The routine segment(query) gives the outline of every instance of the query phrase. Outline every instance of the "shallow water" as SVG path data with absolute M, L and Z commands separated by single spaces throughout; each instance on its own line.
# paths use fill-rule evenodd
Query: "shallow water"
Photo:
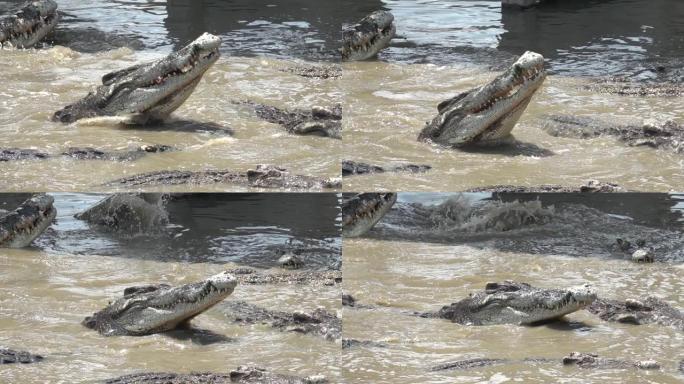
M 209 196 L 171 202 L 169 206 L 170 234 L 149 238 L 146 247 L 142 234 L 130 239 L 93 230 L 71 216 L 99 199 L 103 196 L 75 194 L 56 194 L 56 206 L 59 211 L 57 221 L 32 247 L 23 249 L 0 249 L 0 346 L 42 354 L 46 360 L 32 365 L 15 364 L 3 366 L 1 381 L 21 383 L 96 382 L 128 373 L 157 371 L 176 372 L 206 371 L 227 372 L 241 365 L 258 365 L 275 372 L 300 376 L 323 374 L 337 382 L 340 344 L 316 336 L 277 331 L 266 325 L 240 326 L 226 321 L 220 304 L 194 319 L 193 326 L 228 338 L 217 342 L 217 337 L 181 333 L 177 337 L 161 334 L 142 337 L 105 337 L 80 325 L 83 318 L 104 307 L 110 301 L 118 298 L 125 287 L 153 283 L 183 284 L 195 281 L 234 267 L 251 266 L 266 272 L 283 272 L 265 250 L 270 246 L 282 246 L 289 239 L 310 244 L 317 241 L 339 251 L 339 230 L 335 225 L 337 198 L 333 195 L 300 196 L 320 213 L 285 221 L 285 211 L 297 207 L 295 195 L 275 195 Z M 298 310 L 311 311 L 321 306 L 338 315 L 340 288 L 308 285 L 239 285 L 227 300 L 241 300 L 273 310 L 292 311 Z M 269 226 L 264 223 L 270 214 L 284 214 L 272 220 Z M 166 248 L 167 236 L 173 237 L 176 245 Z M 279 207 L 278 200 L 284 198 L 291 206 Z M 212 246 L 198 247 L 200 240 L 209 241 Z M 258 261 L 254 253 L 260 250 L 264 256 Z M 224 212 L 233 206 L 233 216 Z
M 93 160 L 78 160 L 62 157 L 40 160 L 13 161 L 1 164 L 3 177 L 0 187 L 2 191 L 112 191 L 112 187 L 102 186 L 108 181 L 149 171 L 223 169 L 245 172 L 259 164 L 271 164 L 286 167 L 293 173 L 327 178 L 339 176 L 339 140 L 289 135 L 283 127 L 260 120 L 248 106 L 236 105 L 232 101 L 251 100 L 287 109 L 303 108 L 310 109 L 312 105 L 330 106 L 340 99 L 336 81 L 305 78 L 282 71 L 296 64 L 291 61 L 261 58 L 222 57 L 205 75 L 193 94 L 172 116 L 173 121 L 164 125 L 145 127 L 123 127 L 109 124 L 89 125 L 79 123 L 68 125 L 49 121 L 54 112 L 86 95 L 104 74 L 114 69 L 161 57 L 162 53 L 133 51 L 125 48 L 95 54 L 80 53 L 60 46 L 45 50 L 4 52 L 0 57 L 0 65 L 6 68 L 4 87 L 0 94 L 0 148 L 30 148 L 56 155 L 70 147 L 91 147 L 107 151 L 130 150 L 144 144 L 164 144 L 176 147 L 177 151 L 148 155 L 138 160 L 125 162 Z M 185 185 L 172 188 L 151 187 L 147 190 L 219 191 L 248 189 L 244 186 L 225 184 L 209 185 Z
M 601 297 L 622 299 L 654 295 L 681 309 L 684 305 L 682 294 L 684 271 L 682 263 L 637 264 L 606 254 L 595 238 L 578 238 L 559 229 L 559 223 L 523 226 L 506 232 L 428 227 L 420 226 L 410 215 L 397 215 L 408 201 L 443 202 L 444 196 L 414 194 L 407 196 L 400 194 L 400 203 L 364 238 L 344 240 L 344 291 L 356 297 L 359 303 L 373 305 L 375 309 L 344 308 L 344 337 L 385 343 L 385 347 L 359 346 L 347 349 L 343 355 L 343 375 L 349 383 L 375 382 L 380 383 L 440 383 L 519 382 L 608 383 L 641 382 L 678 383 L 682 376 L 677 370 L 684 344 L 684 334 L 673 328 L 655 325 L 634 326 L 604 322 L 585 311 L 569 314 L 564 321 L 535 327 L 506 325 L 486 326 L 465 326 L 438 319 L 428 319 L 410 316 L 405 313 L 434 311 L 484 287 L 487 282 L 511 279 L 549 288 L 564 287 L 590 283 Z M 658 372 L 633 369 L 582 369 L 562 366 L 559 359 L 573 351 L 598 354 L 602 357 L 635 360 L 656 359 L 663 367 Z M 471 358 L 504 358 L 518 360 L 508 364 L 465 370 L 429 372 L 431 366 Z M 622 230 L 636 225 L 644 218 L 622 214 Z M 498 246 L 504 241 L 527 243 L 533 247 L 505 248 Z M 526 358 L 554 358 L 557 362 L 520 362 Z M 594 246 L 598 252 L 581 257 L 576 252 Z M 608 222 L 618 216 L 608 210 L 603 219 Z M 667 233 L 671 230 L 650 226 L 650 231 Z M 433 237 L 426 241 L 421 239 L 422 232 L 431 232 Z M 555 219 L 568 218 L 557 207 Z M 472 202 L 482 199 L 483 195 L 471 195 Z
M 345 63 L 342 83 L 345 88 L 344 143 L 343 156 L 347 159 L 382 165 L 408 163 L 432 165 L 433 169 L 425 173 L 408 173 L 404 172 L 345 177 L 344 189 L 351 191 L 395 190 L 416 191 L 451 191 L 491 185 L 524 185 L 557 184 L 577 187 L 591 178 L 616 183 L 628 189 L 638 191 L 661 191 L 678 190 L 684 187 L 684 157 L 669 151 L 640 147 L 627 147 L 608 137 L 587 140 L 551 137 L 541 129 L 546 114 L 559 114 L 585 116 L 604 121 L 641 124 L 645 121 L 684 120 L 684 110 L 679 98 L 645 97 L 627 97 L 592 93 L 581 88 L 591 81 L 580 77 L 548 76 L 512 132 L 517 140 L 525 144 L 512 147 L 465 151 L 417 141 L 417 136 L 426 123 L 436 115 L 438 103 L 459 93 L 490 81 L 499 72 L 491 72 L 478 65 L 464 63 L 445 66 L 430 64 L 403 65 L 380 62 Z

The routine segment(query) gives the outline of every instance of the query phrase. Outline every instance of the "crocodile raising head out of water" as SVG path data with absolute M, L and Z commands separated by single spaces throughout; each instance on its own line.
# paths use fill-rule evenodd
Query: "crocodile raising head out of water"
M 361 60 L 365 60 L 373 57 L 377 55 L 379 51 L 387 47 L 397 31 L 393 22 L 394 17 L 390 12 L 384 11 L 375 11 L 350 28 L 343 30 L 343 46 L 341 50 L 342 59 L 346 61 Z
M 535 92 L 539 89 L 545 78 L 544 59 L 541 55 L 529 51 L 524 54 L 505 72 L 486 85 L 469 90 L 438 104 L 438 115 L 424 127 L 418 137 L 419 141 L 430 141 L 449 146 L 457 147 L 471 145 L 496 145 L 509 139 L 512 130 L 529 103 Z
M 444 307 L 437 312 L 421 314 L 422 317 L 435 317 L 447 319 L 460 324 L 474 325 L 512 324 L 528 325 L 556 319 L 586 307 L 596 300 L 596 293 L 587 285 L 566 289 L 544 289 L 532 287 L 528 284 L 511 281 L 505 281 L 498 283 L 488 283 L 483 291 L 475 293 L 460 301 Z
M 362 235 L 372 228 L 387 212 L 393 206 L 397 198 L 397 193 L 365 193 L 359 194 L 344 202 L 342 207 L 343 227 L 343 237 L 357 237 Z
M 115 117 L 118 122 L 137 124 L 143 124 L 149 121 L 158 121 L 163 119 L 180 106 L 192 93 L 206 71 L 219 59 L 220 38 L 206 33 L 182 49 L 154 62 L 136 65 L 104 75 L 101 86 L 76 103 L 67 106 L 54 114 L 53 120 L 68 123 L 82 119 L 103 116 Z
M 104 336 L 121 335 L 139 336 L 169 331 L 189 322 L 194 317 L 215 305 L 231 294 L 237 284 L 236 278 L 230 274 L 223 272 L 201 281 L 176 287 L 163 284 L 157 285 L 131 287 L 124 290 L 124 296 L 93 315 L 85 318 L 82 324 L 88 328 L 96 330 Z
M 57 11 L 57 4 L 52 0 L 42 0 L 30 2 L 14 15 L 4 18 L 0 20 L 0 47 L 4 46 L 9 47 L 28 48 L 32 47 L 54 29 L 59 19 L 59 14 Z
M 27 246 L 47 228 L 52 222 L 56 215 L 56 210 L 53 206 L 54 198 L 48 195 L 41 194 L 32 197 L 24 202 L 16 209 L 0 217 L 0 247 L 4 247 L 19 248 Z

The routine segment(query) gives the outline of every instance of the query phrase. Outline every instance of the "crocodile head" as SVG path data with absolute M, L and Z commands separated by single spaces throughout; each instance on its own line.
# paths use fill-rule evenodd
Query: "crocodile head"
M 461 146 L 477 144 L 482 145 L 491 145 L 496 144 L 509 137 L 512 130 L 529 103 L 535 92 L 539 89 L 545 78 L 544 59 L 541 55 L 529 51 L 524 54 L 507 70 L 489 83 L 462 93 L 450 99 L 441 102 L 438 106 L 438 115 L 424 127 L 417 139 L 424 141 L 430 141 L 449 146 Z
M 168 331 L 176 328 L 180 325 L 186 323 L 199 314 L 205 311 L 224 299 L 232 293 L 237 284 L 237 279 L 226 271 L 201 281 L 176 287 L 172 287 L 163 284 L 157 285 L 133 287 L 125 289 L 123 297 L 115 301 L 105 308 L 84 320 L 83 325 L 89 328 L 94 329 L 106 336 L 115 335 L 129 335 L 136 336 Z
M 181 105 L 192 93 L 206 71 L 218 60 L 220 40 L 218 37 L 205 33 L 187 46 L 159 60 L 149 63 L 137 65 L 104 75 L 102 79 L 102 85 L 79 101 L 55 113 L 52 120 L 68 123 L 84 118 L 103 116 L 129 117 L 131 122 L 138 123 L 162 120 Z
M 382 49 L 388 46 L 396 32 L 396 28 L 393 22 L 394 18 L 390 12 L 384 11 L 376 11 L 362 19 L 359 23 L 343 31 L 343 46 L 341 50 L 342 59 L 347 61 L 360 60 L 365 60 L 374 57 Z
M 505 281 L 498 283 L 488 283 L 484 292 L 478 292 L 465 299 L 442 308 L 438 313 L 438 317 L 446 318 L 458 323 L 476 325 L 507 324 L 533 324 L 558 318 L 581 309 L 591 304 L 596 298 L 596 292 L 587 285 L 565 289 L 544 289 L 532 287 L 528 284 L 510 281 Z
M 343 230 L 343 236 L 348 237 L 354 237 L 361 236 L 369 230 L 383 217 L 396 201 L 397 197 L 397 193 L 362 193 L 350 199 L 344 203 L 342 208 Z
M 19 248 L 27 246 L 47 228 L 52 222 L 56 215 L 56 210 L 53 206 L 54 198 L 48 195 L 41 194 L 32 197 L 24 202 L 16 209 L 0 218 L 0 247 L 4 247 Z
M 59 15 L 57 11 L 57 4 L 52 0 L 32 1 L 26 5 L 16 14 L 0 20 L 0 46 L 4 45 L 21 48 L 30 48 L 45 37 L 48 33 L 52 31 L 56 25 L 59 19 Z

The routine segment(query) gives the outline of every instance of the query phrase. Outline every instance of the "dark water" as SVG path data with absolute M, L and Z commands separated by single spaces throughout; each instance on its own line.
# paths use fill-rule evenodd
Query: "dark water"
M 344 11 L 337 0 L 236 0 L 230 1 L 210 0 L 129 1 L 59 0 L 59 8 L 64 14 L 55 39 L 58 44 L 69 46 L 76 50 L 88 52 L 127 46 L 137 49 L 157 49 L 180 48 L 206 31 L 221 36 L 223 41 L 221 49 L 224 54 L 243 56 L 266 55 L 284 58 L 301 58 L 319 60 L 337 60 L 340 30 L 339 18 L 343 18 Z M 9 7 L 0 2 L 0 11 Z
M 341 263 L 340 216 L 339 200 L 336 194 L 196 194 L 176 195 L 165 207 L 170 223 L 156 233 L 120 234 L 90 227 L 84 222 L 73 218 L 74 214 L 81 212 L 101 200 L 106 195 L 82 194 L 54 194 L 56 207 L 58 212 L 56 222 L 32 244 L 48 252 L 97 256 L 104 255 L 141 259 L 167 261 L 212 262 L 220 263 L 229 262 L 258 267 L 274 267 L 284 251 L 299 252 L 308 269 L 338 269 Z M 0 197 L 0 207 L 10 207 L 19 200 L 17 195 L 3 193 Z
M 452 244 L 466 244 L 479 248 L 533 254 L 629 259 L 634 249 L 626 252 L 617 245 L 617 238 L 633 243 L 644 242 L 641 246 L 651 250 L 658 261 L 681 263 L 684 259 L 684 198 L 680 195 L 631 193 L 609 194 L 502 194 L 470 193 L 464 194 L 400 193 L 397 203 L 366 236 L 374 239 Z
M 437 0 L 433 1 L 387 0 L 381 7 L 394 13 L 399 38 L 393 40 L 392 47 L 381 56 L 388 61 L 427 62 L 442 64 L 470 61 L 498 67 L 501 63 L 528 50 L 539 52 L 548 58 L 551 72 L 576 76 L 600 76 L 617 75 L 630 76 L 640 80 L 653 79 L 680 81 L 684 78 L 682 59 L 684 52 L 684 2 L 677 0 L 655 0 L 651 1 L 633 0 L 547 0 L 541 5 L 527 10 L 501 9 L 500 0 Z M 361 15 L 372 7 L 372 2 L 351 2 Z
M 64 14 L 55 41 L 81 51 L 95 51 L 123 46 L 139 49 L 165 49 L 182 46 L 206 31 L 223 37 L 223 53 L 242 56 L 267 55 L 282 58 L 299 58 L 330 61 L 338 61 L 341 29 L 377 9 L 385 9 L 394 13 L 398 34 L 391 47 L 380 55 L 383 60 L 411 63 L 420 62 L 447 64 L 458 62 L 472 62 L 499 68 L 509 63 L 511 59 L 527 50 L 539 52 L 549 60 L 550 70 L 559 74 L 590 76 L 622 75 L 641 80 L 681 81 L 684 77 L 681 58 L 684 53 L 684 2 L 679 0 L 547 0 L 540 6 L 525 10 L 501 9 L 500 0 L 321 0 L 205 0 L 133 1 L 59 0 L 59 6 Z M 0 0 L 0 12 L 4 12 L 19 2 Z

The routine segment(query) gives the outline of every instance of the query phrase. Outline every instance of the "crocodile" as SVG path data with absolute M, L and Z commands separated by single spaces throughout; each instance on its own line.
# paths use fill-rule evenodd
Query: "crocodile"
M 237 280 L 230 274 L 223 272 L 198 282 L 172 287 L 166 284 L 129 287 L 124 290 L 123 296 L 92 316 L 86 317 L 82 323 L 86 327 L 97 331 L 104 336 L 126 335 L 131 336 L 140 336 L 169 331 L 187 325 L 191 319 L 217 304 L 232 293 L 237 284 Z
M 307 271 L 284 273 L 262 273 L 252 268 L 243 267 L 228 270 L 228 272 L 234 275 L 239 283 L 245 285 L 282 284 L 295 284 L 300 285 L 304 284 L 317 286 L 333 286 L 342 283 L 342 275 L 341 271 Z
M 113 232 L 119 232 L 133 234 L 153 232 L 162 228 L 168 224 L 168 215 L 162 206 L 164 195 L 160 194 L 122 194 L 110 195 L 86 210 L 75 215 L 76 219 L 82 220 L 97 228 Z
M 619 359 L 607 358 L 602 358 L 595 354 L 576 352 L 572 352 L 561 359 L 537 358 L 527 358 L 519 360 L 499 358 L 474 358 L 450 362 L 441 364 L 431 367 L 430 371 L 459 370 L 465 370 L 481 368 L 490 366 L 515 363 L 519 362 L 530 363 L 561 363 L 565 366 L 575 366 L 579 368 L 606 369 L 621 369 L 634 368 L 648 370 L 655 370 L 660 369 L 660 364 L 653 360 L 629 361 Z
M 296 64 L 296 65 L 278 69 L 282 72 L 285 72 L 308 78 L 329 79 L 335 79 L 342 76 L 342 67 L 336 64 L 322 65 L 318 64 L 314 65 Z
M 481 192 L 504 193 L 591 193 L 604 193 L 627 192 L 624 188 L 614 183 L 604 182 L 597 180 L 590 180 L 578 187 L 571 187 L 551 184 L 547 185 L 529 186 L 499 185 L 471 188 L 463 192 Z
M 647 324 L 656 324 L 674 327 L 679 330 L 684 331 L 684 313 L 668 304 L 662 300 L 652 296 L 649 296 L 642 300 L 627 299 L 623 301 L 608 299 L 598 299 L 588 306 L 587 310 L 601 319 L 605 321 L 615 322 L 638 325 Z
M 306 313 L 302 311 L 296 311 L 292 313 L 281 311 L 273 311 L 242 301 L 228 301 L 221 306 L 225 313 L 226 317 L 239 324 L 255 324 L 259 323 L 268 324 L 272 327 L 282 331 L 295 332 L 305 334 L 310 334 L 324 337 L 327 340 L 335 340 L 340 339 L 342 324 L 340 318 L 322 308 L 318 308 L 310 313 Z
M 342 207 L 343 237 L 357 237 L 362 235 L 371 229 L 387 212 L 393 206 L 397 199 L 397 193 L 361 193 L 345 201 Z
M 40 0 L 30 2 L 15 14 L 4 18 L 0 20 L 0 47 L 7 47 L 28 48 L 32 47 L 48 35 L 55 27 L 59 20 L 60 16 L 57 10 L 58 6 L 56 2 L 52 0 Z
M 683 88 L 680 81 L 671 81 L 647 83 L 639 82 L 634 81 L 628 78 L 620 77 L 612 77 L 607 79 L 594 79 L 588 84 L 583 85 L 581 89 L 597 93 L 602 93 L 613 94 L 623 96 L 635 96 L 678 97 L 684 95 L 684 86 Z
M 547 289 L 535 288 L 528 284 L 511 281 L 505 281 L 486 284 L 485 290 L 472 294 L 467 298 L 443 307 L 436 312 L 418 314 L 422 317 L 447 319 L 456 323 L 468 325 L 482 325 L 505 324 L 532 325 L 557 319 L 584 308 L 596 300 L 596 292 L 588 285 L 564 289 Z
M 544 118 L 542 129 L 549 134 L 555 137 L 562 137 L 587 139 L 604 136 L 616 137 L 618 141 L 628 146 L 643 146 L 668 150 L 677 153 L 684 153 L 684 126 L 672 121 L 668 121 L 662 124 L 653 123 L 635 124 L 616 124 L 582 116 L 558 115 L 549 115 Z
M 131 124 L 142 124 L 161 121 L 180 106 L 192 93 L 207 70 L 218 60 L 220 40 L 217 36 L 205 33 L 183 48 L 161 59 L 128 67 L 102 76 L 102 85 L 82 99 L 56 112 L 53 116 L 53 121 L 72 123 L 81 119 L 101 117 L 110 117 L 115 122 Z
M 313 106 L 310 111 L 298 109 L 291 111 L 284 110 L 276 107 L 248 101 L 244 101 L 235 103 L 248 105 L 254 108 L 255 112 L 258 117 L 271 123 L 278 124 L 285 128 L 288 133 L 299 135 L 307 135 L 327 137 L 338 139 L 342 139 L 342 108 L 340 104 L 336 104 L 330 108 L 317 106 Z
M 227 373 L 213 373 L 209 372 L 181 374 L 182 373 L 142 373 L 127 375 L 112 379 L 106 380 L 104 384 L 213 384 L 243 383 L 264 384 L 324 384 L 330 382 L 323 376 L 317 375 L 301 378 L 288 375 L 283 375 L 270 372 L 262 368 L 254 366 L 239 366 L 238 368 Z
M 32 241 L 43 233 L 48 226 L 52 223 L 56 216 L 57 210 L 53 207 L 54 197 L 44 194 L 38 194 L 25 201 L 14 210 L 4 215 L 0 214 L 0 247 L 19 248 L 28 246 Z
M 396 172 L 406 172 L 417 173 L 429 171 L 432 167 L 428 165 L 408 164 L 385 166 L 386 167 L 348 160 L 343 160 L 342 165 L 342 177 L 346 176 L 375 173 Z
M 34 354 L 24 351 L 18 351 L 10 349 L 4 348 L 0 348 L 0 365 L 17 363 L 24 364 L 28 364 L 43 361 L 43 356 Z
M 374 57 L 383 49 L 389 46 L 391 39 L 396 35 L 396 27 L 394 23 L 394 16 L 389 12 L 380 10 L 372 13 L 362 19 L 356 24 L 348 28 L 343 29 L 343 45 L 341 49 L 342 61 L 349 61 L 366 60 Z
M 438 115 L 423 128 L 418 137 L 418 141 L 432 142 L 452 147 L 476 146 L 493 146 L 512 142 L 511 132 L 533 96 L 543 83 L 546 76 L 543 56 L 528 50 L 506 71 L 487 84 L 464 92 L 438 104 Z
M 55 155 L 33 149 L 11 148 L 0 148 L 0 162 L 7 161 L 32 160 L 40 160 L 59 157 L 70 158 L 80 160 L 97 160 L 120 161 L 134 161 L 150 153 L 159 153 L 173 151 L 173 147 L 165 145 L 142 145 L 132 150 L 122 151 L 112 151 L 110 152 L 90 147 L 70 147 L 59 154 Z
M 342 187 L 339 179 L 335 178 L 322 179 L 316 177 L 291 174 L 284 168 L 268 165 L 257 165 L 256 169 L 240 172 L 225 170 L 185 171 L 173 170 L 150 172 L 119 179 L 106 183 L 107 186 L 121 186 L 130 187 L 152 185 L 210 184 L 227 183 L 242 185 L 254 188 L 316 189 L 333 189 Z

